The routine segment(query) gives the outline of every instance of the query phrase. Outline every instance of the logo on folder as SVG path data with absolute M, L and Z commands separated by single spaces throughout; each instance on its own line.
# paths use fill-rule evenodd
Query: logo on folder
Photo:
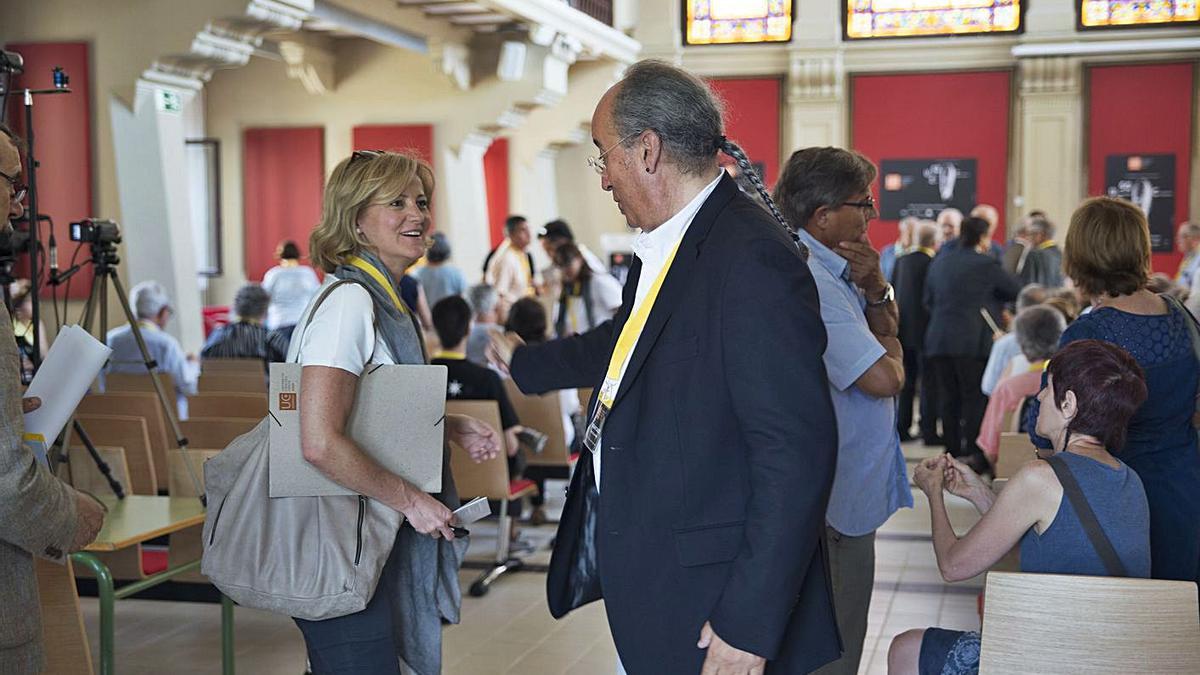
M 298 396 L 296 392 L 279 392 L 279 410 L 284 411 L 293 411 L 298 409 Z

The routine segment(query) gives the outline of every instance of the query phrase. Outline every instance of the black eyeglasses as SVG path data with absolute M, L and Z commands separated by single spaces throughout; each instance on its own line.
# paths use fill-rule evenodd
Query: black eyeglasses
M 876 202 L 872 197 L 868 197 L 866 200 L 859 202 L 843 202 L 843 206 L 850 206 L 865 209 L 876 210 Z
M 0 177 L 4 178 L 9 184 L 13 192 L 12 200 L 19 202 L 23 200 L 27 193 L 27 187 L 25 184 L 17 182 L 16 178 L 0 171 Z
M 357 150 L 352 153 L 350 160 L 351 163 L 360 159 L 373 159 L 381 156 L 387 151 L 381 150 Z

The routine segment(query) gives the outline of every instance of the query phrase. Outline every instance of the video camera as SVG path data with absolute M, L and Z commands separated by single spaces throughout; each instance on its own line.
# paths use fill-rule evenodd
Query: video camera
M 121 243 L 120 226 L 112 220 L 98 219 L 86 219 L 81 221 L 70 223 L 70 229 L 69 236 L 71 241 L 100 245 Z

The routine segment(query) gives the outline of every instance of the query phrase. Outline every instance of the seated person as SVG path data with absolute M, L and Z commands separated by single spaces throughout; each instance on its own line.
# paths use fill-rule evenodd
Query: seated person
M 1004 417 L 1010 413 L 1017 415 L 1026 397 L 1035 396 L 1041 388 L 1041 376 L 1047 361 L 1055 352 L 1062 334 L 1066 327 L 1064 316 L 1056 309 L 1046 305 L 1036 305 L 1025 309 L 1019 313 L 1014 321 L 1014 334 L 1022 354 L 1029 364 L 1022 372 L 1012 373 L 1000 380 L 989 399 L 976 443 L 982 449 L 989 460 L 995 463 L 999 446 L 1001 433 L 1010 430 L 1003 428 Z
M 1115 576 L 1122 570 L 1110 570 L 1095 549 L 1056 472 L 1072 474 L 1128 577 L 1150 577 L 1149 508 L 1139 475 L 1114 456 L 1124 447 L 1129 420 L 1148 395 L 1143 372 L 1131 355 L 1108 342 L 1081 339 L 1064 347 L 1049 361 L 1047 387 L 1037 396 L 1040 409 L 1036 432 L 1052 440 L 1053 448 L 1021 468 L 998 495 L 962 462 L 945 455 L 924 460 L 916 469 L 914 480 L 929 497 L 935 553 L 943 579 L 954 583 L 983 573 L 1019 542 L 1021 571 L 1029 573 Z M 974 673 L 978 671 L 981 634 L 930 628 L 905 631 L 893 640 L 888 655 L 888 673 Z M 942 489 L 972 501 L 983 517 L 961 540 L 953 531 L 946 510 Z
M 234 300 L 234 308 L 237 320 L 212 331 L 201 352 L 201 358 L 235 358 L 260 359 L 266 364 L 285 361 L 290 340 L 280 332 L 268 330 L 263 324 L 270 305 L 270 296 L 260 284 L 248 283 L 238 290 Z
M 1022 370 L 1028 366 L 1020 352 L 1015 335 L 1011 332 L 994 340 L 981 383 L 981 391 L 990 397 L 1001 378 L 1010 372 L 1010 365 L 1018 371 Z M 1038 284 L 1030 284 L 1022 288 L 1016 300 L 1016 310 L 1019 315 L 1026 308 L 1043 303 L 1048 297 L 1046 289 Z
M 466 358 L 471 362 L 481 366 L 489 366 L 486 351 L 491 335 L 502 330 L 498 323 L 497 315 L 498 295 L 494 287 L 487 284 L 477 284 L 469 288 L 467 298 L 474 313 L 473 322 L 467 343 L 466 352 Z
M 518 434 L 523 428 L 498 374 L 488 368 L 473 363 L 466 359 L 465 349 L 471 324 L 471 310 L 467 302 L 459 296 L 448 296 L 437 303 L 432 310 L 433 323 L 443 350 L 435 354 L 431 364 L 447 366 L 448 370 L 447 400 L 493 400 L 498 402 L 509 460 L 510 477 L 514 479 L 520 475 Z
M 130 293 L 130 303 L 135 315 L 150 358 L 157 363 L 156 371 L 171 374 L 176 390 L 178 414 L 181 419 L 187 418 L 187 396 L 196 395 L 199 367 L 194 355 L 186 355 L 176 338 L 164 330 L 173 312 L 165 291 L 159 283 L 152 281 L 144 281 L 134 286 Z M 105 372 L 143 374 L 147 372 L 145 362 L 129 324 L 109 330 L 105 342 L 113 350 Z

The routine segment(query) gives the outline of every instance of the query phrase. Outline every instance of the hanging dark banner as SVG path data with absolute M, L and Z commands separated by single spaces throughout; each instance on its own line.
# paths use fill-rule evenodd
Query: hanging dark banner
M 1106 156 L 1106 192 L 1108 196 L 1128 200 L 1141 208 L 1149 223 L 1152 251 L 1157 252 L 1170 252 L 1174 250 L 1175 206 L 1175 153 L 1165 154 L 1130 154 L 1110 155 Z
M 879 198 L 880 202 L 880 218 L 886 220 L 897 220 L 910 216 L 925 219 L 933 219 L 945 208 L 955 208 L 966 214 L 977 204 L 977 183 L 976 158 L 960 158 L 956 159 L 883 159 L 881 163 Z

